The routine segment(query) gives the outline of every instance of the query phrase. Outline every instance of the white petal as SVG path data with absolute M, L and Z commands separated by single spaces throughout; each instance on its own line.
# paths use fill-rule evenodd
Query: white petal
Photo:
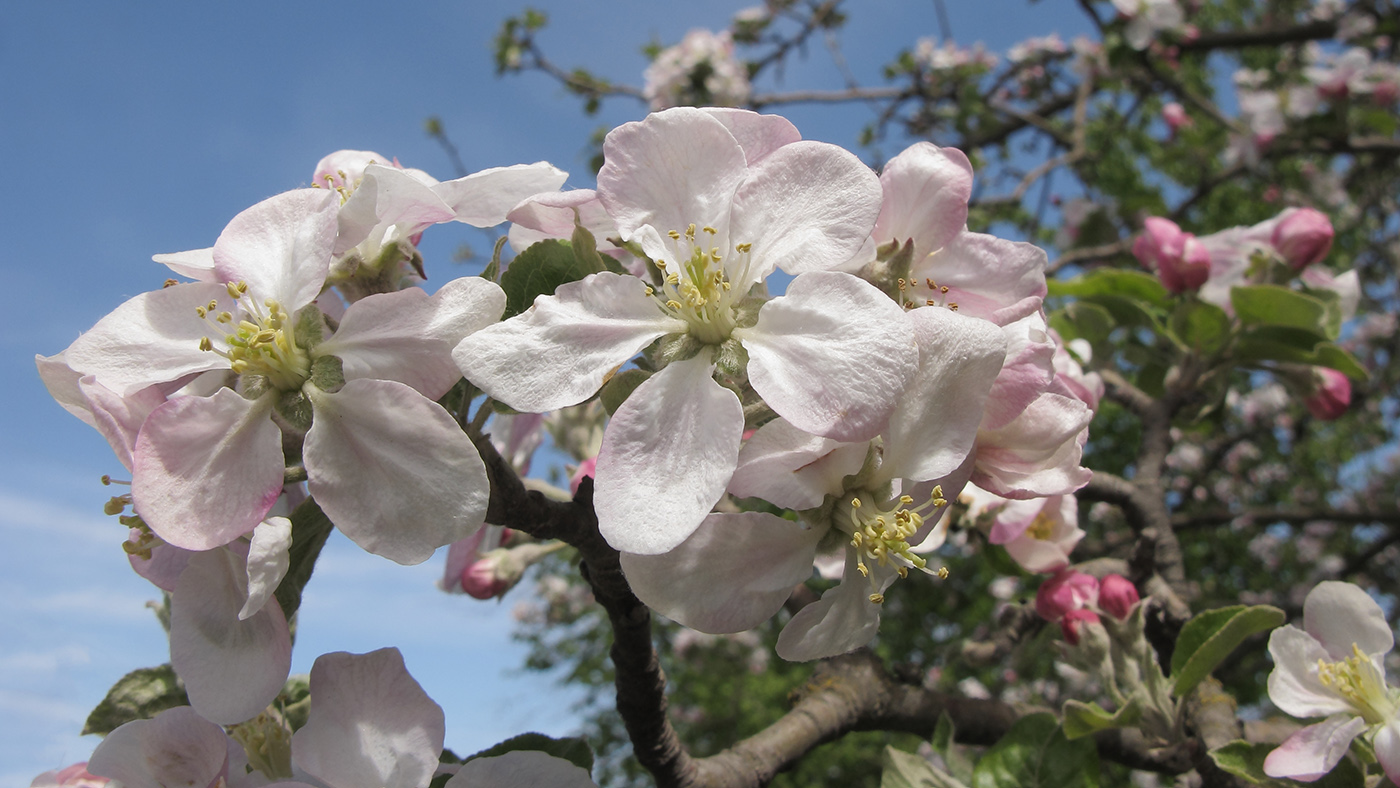
M 780 417 L 764 425 L 746 442 L 739 456 L 739 463 L 729 488 L 731 493 L 741 497 L 759 497 L 780 507 L 800 510 L 819 507 L 826 495 L 842 492 L 842 478 L 858 472 L 865 462 L 869 447 L 867 442 L 845 443 L 803 432 Z
M 487 169 L 458 179 L 437 184 L 433 189 L 454 211 L 456 220 L 477 227 L 489 227 L 501 223 L 513 208 L 528 197 L 544 192 L 556 192 L 567 179 L 567 173 L 546 162 Z
M 1390 720 L 1375 735 L 1373 744 L 1376 756 L 1385 773 L 1392 783 L 1400 784 L 1400 737 L 1400 720 Z
M 289 567 L 290 559 L 289 552 L 292 542 L 292 525 L 290 519 L 283 517 L 270 517 L 256 527 L 253 532 L 247 560 L 248 592 L 246 601 L 239 613 L 239 621 L 246 620 L 261 609 L 272 596 Z
M 764 115 L 748 110 L 731 108 L 707 107 L 702 110 L 723 123 L 743 149 L 750 168 L 774 151 L 783 146 L 800 140 L 801 136 L 796 127 L 787 119 L 777 115 Z
M 446 410 L 399 382 L 360 379 L 348 382 L 338 393 L 329 394 L 307 387 L 315 415 L 303 449 L 310 493 L 340 530 L 366 550 L 402 564 L 417 564 L 428 559 L 436 549 L 469 535 L 481 526 L 490 494 L 484 465 L 475 447 Z
M 596 393 L 607 375 L 661 335 L 687 330 L 683 322 L 663 315 L 655 301 L 645 294 L 646 283 L 634 277 L 602 272 L 559 287 L 554 296 L 541 296 L 527 312 L 469 335 L 453 350 L 453 359 L 466 377 L 488 394 L 518 411 L 538 413 L 578 404 Z
M 284 463 L 280 430 L 270 418 L 275 395 L 269 394 L 251 402 L 230 389 L 221 389 L 210 397 L 178 397 L 155 409 L 143 424 L 134 449 L 132 494 L 136 511 L 158 536 L 172 544 L 192 550 L 205 550 L 222 545 L 253 529 L 267 514 L 280 494 L 283 484 Z
M 1312 717 L 1354 712 L 1350 704 L 1320 682 L 1317 673 L 1317 661 L 1330 659 L 1328 653 L 1315 638 L 1290 624 L 1273 631 L 1270 636 L 1268 649 L 1276 665 L 1268 678 L 1267 686 L 1270 700 L 1283 711 L 1296 717 Z
M 830 270 L 850 261 L 863 247 L 880 209 L 880 179 L 853 154 L 835 145 L 812 141 L 802 141 L 783 146 L 755 165 L 735 194 L 728 239 L 731 244 L 752 243 L 753 270 L 749 281 L 735 281 L 735 287 L 744 290 L 777 267 L 793 275 L 809 272 Z
M 838 655 L 866 645 L 877 634 L 880 618 L 880 606 L 869 601 L 870 587 L 855 569 L 853 556 L 848 554 L 845 577 L 842 583 L 824 593 L 820 600 L 805 607 L 788 622 L 779 637 L 776 648 L 779 657 L 791 661 L 807 661 Z
M 741 632 L 757 626 L 777 612 L 790 595 L 794 587 L 810 577 L 817 544 L 823 533 L 768 513 L 748 512 L 736 514 L 710 514 L 691 537 L 669 552 L 657 555 L 621 554 L 621 562 L 628 582 L 640 600 L 657 612 L 688 627 L 711 634 Z
M 1313 782 L 1334 768 L 1346 754 L 1353 739 L 1367 727 L 1362 718 L 1339 713 L 1320 723 L 1305 727 L 1292 735 L 1266 757 L 1262 769 L 1267 776 L 1278 778 L 1290 778 L 1304 782 Z
M 180 706 L 162 712 L 152 719 L 136 720 L 120 726 L 99 743 L 86 767 L 91 774 L 109 778 L 131 788 L 150 786 L 168 786 L 172 788 L 206 788 L 228 774 L 229 738 L 220 726 L 200 717 L 192 707 Z
M 479 277 L 461 277 L 446 284 L 431 297 L 418 287 L 366 297 L 349 306 L 335 334 L 314 349 L 314 356 L 332 355 L 341 358 L 345 380 L 364 378 L 394 380 L 410 386 L 431 399 L 440 398 L 462 375 L 452 359 L 452 351 L 466 336 L 499 320 L 507 300 L 499 285 Z
M 947 476 L 959 467 L 972 449 L 991 387 L 1001 368 L 1006 345 L 1001 330 L 988 321 L 960 315 L 943 308 L 925 307 L 907 313 L 919 346 L 920 367 L 893 414 L 885 434 L 885 453 L 882 468 L 890 469 L 886 473 L 916 482 Z
M 80 381 L 85 376 L 69 367 L 63 352 L 50 357 L 35 354 L 35 361 L 38 373 L 49 394 L 66 410 L 90 426 L 96 426 L 90 406 L 80 387 Z
M 598 788 L 587 771 L 565 760 L 537 751 L 516 750 L 499 756 L 473 759 L 462 766 L 443 788 Z
M 133 466 L 132 456 L 140 429 L 151 412 L 166 401 L 165 396 L 154 386 L 139 390 L 126 397 L 120 397 L 88 375 L 80 383 L 80 389 L 91 407 L 91 413 L 94 425 L 107 440 L 120 462 L 130 470 Z
M 818 272 L 797 276 L 788 287 L 786 295 L 763 304 L 755 327 L 734 331 L 750 355 L 748 371 L 752 385 L 770 407 L 802 430 L 843 441 L 867 440 L 880 432 L 918 368 L 918 351 L 911 326 L 900 307 L 870 284 L 844 273 Z
M 604 144 L 605 163 L 598 175 L 598 194 L 626 241 L 641 227 L 648 226 L 662 233 L 673 230 L 683 232 L 691 222 L 698 227 L 711 226 L 720 231 L 716 242 L 723 240 L 730 221 L 730 210 L 734 192 L 748 171 L 743 149 L 721 121 L 706 112 L 695 108 L 676 108 L 648 115 L 643 121 L 624 124 L 608 134 Z
M 334 245 L 335 254 L 340 254 L 354 248 L 373 234 L 376 228 L 392 225 L 401 225 L 409 235 L 429 225 L 452 220 L 455 212 L 432 188 L 401 169 L 373 163 L 364 169 L 363 177 L 352 195 L 340 208 L 338 215 L 339 232 Z
M 1353 584 L 1335 581 L 1320 582 L 1307 596 L 1304 605 L 1304 630 L 1320 643 L 1334 661 L 1348 658 L 1353 655 L 1353 643 L 1368 655 L 1379 655 L 1388 653 L 1394 645 L 1393 635 L 1384 613 L 1376 601 L 1367 593 Z
M 883 193 L 883 205 L 873 235 L 880 242 L 913 240 L 917 259 L 943 248 L 962 231 L 967 219 L 973 179 L 972 166 L 963 152 L 953 148 L 940 148 L 928 142 L 918 142 L 887 162 L 880 176 Z
M 197 281 L 215 281 L 215 265 L 213 257 L 213 247 L 179 252 L 153 255 L 153 261 L 165 265 L 177 273 Z
M 712 367 L 698 358 L 671 364 L 639 386 L 616 411 L 606 429 L 595 472 L 595 503 L 601 535 L 617 550 L 647 555 L 670 551 L 691 535 L 723 494 L 735 468 L 744 424 L 743 410 L 737 395 L 712 380 Z
M 341 652 L 323 655 L 316 660 L 311 673 L 311 706 L 307 723 L 293 736 L 293 763 L 334 788 L 423 788 L 436 771 L 444 740 L 445 724 L 443 711 L 408 673 L 398 649 L 386 648 L 360 656 Z
M 218 278 L 224 282 L 247 282 L 250 295 L 259 301 L 272 297 L 286 310 L 293 313 L 316 298 L 326 277 L 337 232 L 337 195 L 327 189 L 299 189 L 277 195 L 248 208 L 232 220 L 215 243 L 213 254 Z
M 170 640 L 172 665 L 184 683 L 192 706 L 205 718 L 224 725 L 242 722 L 261 712 L 278 694 L 290 670 L 291 643 L 287 623 L 280 607 L 274 601 L 244 621 L 238 615 L 247 595 L 246 568 L 243 559 L 231 550 L 220 548 L 192 556 L 172 595 Z
M 1073 492 L 1087 483 L 1091 473 L 1079 465 L 1082 454 L 1081 436 L 1094 414 L 1083 402 L 1068 396 L 1047 392 L 1039 397 L 1017 418 L 1002 428 L 979 430 L 976 452 L 976 470 L 971 480 L 980 487 L 1005 497 L 1020 499 Z
M 1004 311 L 1030 299 L 1041 299 L 1048 293 L 1044 270 L 1048 260 L 1045 251 L 1029 243 L 1014 242 L 988 235 L 963 231 L 954 236 L 941 250 L 929 257 L 915 260 L 910 273 L 915 285 L 913 292 L 916 297 L 936 298 L 940 304 L 957 304 L 961 314 L 993 320 Z M 927 282 L 931 279 L 940 290 L 934 294 Z
M 123 397 L 152 384 L 169 382 L 190 375 L 228 366 L 228 361 L 213 353 L 200 350 L 200 340 L 208 336 L 222 346 L 222 339 L 194 309 L 215 300 L 220 310 L 234 310 L 224 285 L 213 283 L 189 283 L 141 294 L 125 302 L 77 339 L 64 353 L 64 360 L 74 371 L 95 376 L 101 384 Z

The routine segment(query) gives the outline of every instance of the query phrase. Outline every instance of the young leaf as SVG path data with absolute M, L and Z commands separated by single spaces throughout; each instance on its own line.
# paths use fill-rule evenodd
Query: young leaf
M 1320 339 L 1335 339 L 1337 335 L 1329 332 L 1333 322 L 1329 317 L 1328 305 L 1320 299 L 1276 285 L 1258 285 L 1231 288 L 1231 303 L 1239 320 L 1245 325 L 1270 325 L 1297 328 L 1316 333 Z
M 1161 308 L 1169 307 L 1172 297 L 1156 277 L 1141 271 L 1103 268 L 1065 282 L 1049 280 L 1050 295 L 1072 295 L 1082 297 L 1090 296 L 1113 295 Z
M 882 772 L 880 788 L 967 788 L 963 783 L 919 756 L 899 750 L 891 746 L 887 746 L 882 759 Z
M 82 735 L 94 734 L 105 735 L 130 721 L 152 718 L 162 711 L 189 703 L 185 691 L 180 685 L 171 665 L 165 664 L 157 667 L 138 669 L 127 674 L 116 682 L 106 696 L 90 714 L 85 722 Z
M 1196 300 L 1185 300 L 1173 311 L 1170 322 L 1171 331 L 1184 345 L 1204 355 L 1214 354 L 1223 348 L 1229 337 L 1231 322 L 1229 316 L 1220 308 L 1207 302 Z
M 975 767 L 972 778 L 972 788 L 1096 788 L 1099 784 L 1099 760 L 1094 741 L 1083 739 L 1071 742 L 1066 738 L 1054 716 L 1048 713 L 1036 713 L 1019 719 L 1001 740 L 984 754 Z
M 1172 669 L 1173 693 L 1179 697 L 1184 696 L 1209 674 L 1227 656 L 1249 636 L 1278 627 L 1287 620 L 1283 610 L 1268 605 L 1250 606 L 1239 605 L 1203 612 L 1186 623 L 1178 639 L 1172 657 Z
M 1104 730 L 1133 726 L 1142 718 L 1142 708 L 1137 698 L 1133 698 L 1125 705 L 1114 713 L 1110 713 L 1095 703 L 1085 703 L 1075 700 L 1067 700 L 1063 707 L 1063 728 L 1065 737 L 1071 741 Z
M 507 306 L 502 319 L 507 319 L 523 312 L 533 304 L 536 297 L 543 295 L 552 295 L 559 285 L 582 279 L 590 273 L 577 259 L 569 244 L 563 241 L 548 239 L 532 245 L 513 260 L 502 275 L 500 283 L 507 296 Z
M 950 715 L 945 711 L 940 714 L 930 743 L 933 749 L 943 760 L 949 773 L 958 780 L 965 783 L 971 780 L 973 764 L 962 750 L 955 743 L 955 728 Z

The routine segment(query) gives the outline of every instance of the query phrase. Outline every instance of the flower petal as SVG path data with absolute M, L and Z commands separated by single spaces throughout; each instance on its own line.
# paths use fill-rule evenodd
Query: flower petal
M 889 468 L 888 473 L 914 482 L 944 477 L 960 467 L 973 447 L 991 386 L 1001 370 L 1006 344 L 1002 331 L 989 321 L 963 316 L 944 308 L 926 307 L 907 313 L 919 347 L 920 364 L 916 376 L 890 418 L 889 427 L 884 431 L 885 451 L 882 468 Z
M 687 330 L 684 322 L 665 316 L 646 292 L 645 282 L 634 277 L 602 272 L 559 287 L 553 296 L 540 296 L 529 310 L 513 318 L 478 331 L 465 338 L 453 352 L 453 359 L 466 377 L 492 397 L 519 411 L 537 413 L 578 404 L 595 394 L 608 375 L 660 335 Z
M 280 194 L 258 203 L 235 216 L 216 241 L 213 253 L 217 277 L 224 282 L 247 282 L 250 294 L 261 304 L 263 299 L 272 298 L 291 314 L 314 300 L 320 292 L 328 271 L 332 251 L 337 235 L 337 195 L 328 189 L 299 189 Z
M 402 225 L 402 234 L 410 235 L 429 225 L 452 220 L 455 214 L 452 209 L 432 188 L 401 169 L 380 164 L 372 164 L 365 167 L 361 181 L 338 211 L 338 232 L 333 249 L 336 254 L 341 254 L 354 248 L 371 236 L 376 228 L 387 225 Z
M 1384 613 L 1376 601 L 1362 589 L 1350 583 L 1335 581 L 1323 581 L 1307 594 L 1304 605 L 1304 630 L 1321 644 L 1333 661 L 1352 657 L 1354 643 L 1367 655 L 1387 654 L 1394 645 L 1393 635 Z
M 536 163 L 486 169 L 458 179 L 437 184 L 433 189 L 455 212 L 455 220 L 477 227 L 490 227 L 505 221 L 508 213 L 524 199 L 540 193 L 557 191 L 567 179 L 567 173 L 546 162 Z
M 233 550 L 220 548 L 191 556 L 172 594 L 170 632 L 172 665 L 184 683 L 192 706 L 206 719 L 222 724 L 240 723 L 258 714 L 278 695 L 290 670 L 291 644 L 287 623 L 279 605 L 273 602 L 243 621 L 238 615 L 247 597 L 245 561 Z
M 880 176 L 883 195 L 883 204 L 873 235 L 880 242 L 913 240 L 917 257 L 921 258 L 942 248 L 963 230 L 966 223 L 973 180 L 972 166 L 965 155 L 955 148 L 941 148 L 928 142 L 918 142 L 888 161 Z
M 1319 680 L 1317 670 L 1318 660 L 1327 660 L 1329 656 L 1321 644 L 1309 634 L 1289 624 L 1274 630 L 1270 636 L 1268 649 L 1276 665 L 1267 680 L 1268 693 L 1272 702 L 1284 712 L 1297 717 L 1314 717 L 1353 712 L 1351 705 Z
M 89 772 L 127 786 L 180 786 L 184 788 L 205 788 L 228 775 L 230 739 L 220 726 L 203 718 L 190 706 L 181 706 L 165 710 L 152 719 L 142 719 L 126 723 L 110 733 L 99 743 L 87 765 Z
M 449 282 L 430 297 L 418 287 L 368 296 L 349 306 L 335 334 L 314 349 L 315 356 L 333 355 L 341 359 L 345 380 L 367 378 L 400 381 L 434 400 L 442 396 L 462 375 L 452 359 L 452 351 L 466 336 L 499 320 L 506 304 L 505 294 L 497 284 L 479 277 L 462 277 Z
M 288 570 L 290 563 L 289 551 L 292 543 L 292 523 L 287 517 L 271 517 L 258 525 L 253 531 L 247 561 L 248 592 L 246 601 L 238 615 L 240 621 L 247 619 L 259 611 L 272 596 Z
M 775 614 L 789 597 L 794 587 L 809 578 L 821 532 L 762 511 L 733 514 L 710 514 L 693 534 L 670 552 L 656 555 L 621 554 L 621 563 L 629 584 L 640 600 L 659 613 L 697 631 L 715 634 L 739 632 L 754 628 Z
M 741 497 L 759 497 L 781 507 L 800 510 L 819 507 L 826 495 L 840 492 L 843 488 L 842 479 L 859 471 L 865 462 L 869 447 L 866 442 L 846 443 L 814 435 L 796 428 L 780 417 L 764 425 L 746 442 L 739 456 L 739 463 L 729 487 L 731 493 Z
M 1292 735 L 1266 757 L 1262 769 L 1267 776 L 1278 778 L 1289 778 L 1303 782 L 1313 782 L 1332 770 L 1346 754 L 1353 739 L 1367 727 L 1363 718 L 1342 714 L 1337 714 L 1320 723 L 1303 728 Z
M 976 452 L 976 468 L 971 481 L 981 487 L 1004 497 L 1020 499 L 1073 492 L 1088 482 L 1091 472 L 1079 465 L 1082 454 L 1081 438 L 1094 414 L 1083 402 L 1068 396 L 1047 392 L 1032 402 L 1022 414 L 1004 427 L 979 430 Z
M 213 247 L 180 252 L 153 255 L 153 261 L 165 265 L 177 273 L 197 281 L 215 281 L 215 265 L 213 257 Z
M 910 274 L 915 286 L 912 292 L 917 297 L 935 298 L 940 303 L 957 304 L 960 313 L 997 322 L 1000 315 L 1032 299 L 1043 299 L 1047 292 L 1045 273 L 1047 258 L 1045 251 L 1029 243 L 1010 241 L 985 234 L 963 231 L 951 238 L 937 253 L 914 262 Z
M 782 116 L 761 114 L 749 110 L 720 107 L 707 107 L 702 110 L 723 123 L 743 149 L 747 163 L 751 167 L 777 149 L 802 139 L 800 133 L 792 123 Z
M 780 634 L 776 647 L 779 656 L 788 661 L 807 661 L 839 655 L 865 645 L 877 634 L 880 618 L 880 606 L 868 600 L 870 589 L 855 569 L 855 555 L 848 551 L 844 581 L 825 592 L 817 602 L 807 605 L 791 619 Z
M 482 525 L 490 492 L 486 472 L 475 446 L 446 411 L 406 385 L 391 381 L 361 379 L 348 382 L 338 393 L 330 394 L 306 386 L 315 414 L 303 448 L 309 491 L 335 526 L 364 549 L 402 564 L 417 564 L 428 559 L 436 549 L 469 535 Z
M 873 286 L 846 273 L 815 272 L 799 276 L 790 283 L 786 295 L 763 304 L 755 327 L 734 330 L 750 357 L 748 371 L 752 385 L 772 409 L 802 430 L 843 441 L 867 440 L 880 432 L 918 368 L 918 350 L 911 325 L 900 307 Z
M 833 269 L 851 260 L 864 246 L 880 209 L 880 183 L 872 171 L 853 154 L 837 146 L 813 141 L 798 141 L 779 148 L 754 166 L 734 196 L 728 239 L 730 244 L 752 243 L 752 267 L 749 281 L 735 281 L 734 286 L 743 291 L 778 267 L 791 275 Z
M 221 389 L 210 397 L 180 396 L 155 409 L 143 424 L 134 449 L 132 495 L 136 511 L 158 536 L 171 544 L 193 550 L 206 550 L 222 545 L 251 530 L 264 519 L 282 491 L 284 463 L 280 431 L 270 418 L 274 397 L 271 393 L 251 402 L 230 389 Z
M 338 652 L 320 656 L 311 670 L 311 706 L 307 723 L 292 736 L 293 763 L 334 788 L 420 788 L 428 784 L 437 767 L 445 736 L 445 718 L 442 710 L 407 672 L 400 652 L 392 647 L 361 655 Z
M 623 552 L 652 555 L 669 551 L 688 539 L 724 493 L 735 469 L 744 425 L 743 410 L 737 395 L 712 380 L 712 367 L 698 358 L 672 363 L 640 385 L 615 412 L 606 429 L 595 472 L 595 503 L 601 535 L 615 548 Z
M 452 778 L 447 781 L 445 788 L 536 788 L 541 785 L 550 788 L 598 788 L 587 771 L 566 760 L 538 751 L 516 750 L 498 756 L 473 759 L 464 764 Z
M 1392 783 L 1400 784 L 1400 720 L 1392 720 L 1384 725 L 1376 732 L 1373 743 L 1376 757 L 1386 775 Z
M 95 427 L 107 440 L 120 462 L 129 470 L 134 466 L 132 456 L 140 429 L 151 412 L 166 401 L 165 396 L 154 386 L 139 390 L 126 397 L 120 397 L 97 382 L 91 375 L 80 380 L 79 388 L 90 406 Z

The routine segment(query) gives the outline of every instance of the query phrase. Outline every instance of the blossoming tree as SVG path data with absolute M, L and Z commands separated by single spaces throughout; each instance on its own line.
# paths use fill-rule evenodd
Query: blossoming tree
M 656 52 L 641 89 L 549 61 L 547 20 L 535 11 L 507 20 L 496 41 L 500 71 L 544 70 L 586 101 L 639 99 L 638 117 L 602 138 L 595 185 L 540 161 L 439 180 L 373 151 L 337 151 L 308 169 L 309 181 L 241 211 L 209 248 L 156 256 L 177 278 L 125 302 L 37 369 L 57 402 L 102 432 L 131 478 L 107 509 L 131 529 L 124 547 L 133 569 L 169 595 L 170 662 L 123 678 L 87 722 L 106 737 L 88 763 L 39 776 L 34 785 L 586 786 L 595 784 L 975 786 L 1226 785 L 1400 781 L 1400 691 L 1387 683 L 1399 568 L 1394 421 L 1399 68 L 1393 63 L 1400 20 L 1388 3 L 1081 2 L 1097 38 L 1040 37 L 998 54 L 930 39 L 903 41 L 881 84 L 814 93 L 763 92 L 769 74 L 819 35 L 835 50 L 844 14 L 836 0 L 776 0 Z M 288 676 L 294 619 L 330 528 L 386 560 L 418 565 L 446 547 L 443 589 L 481 599 L 513 595 L 536 666 L 569 665 L 573 679 L 597 687 L 584 736 L 566 741 L 502 730 L 503 744 L 466 759 L 443 749 L 443 715 L 392 650 L 319 656 L 309 677 Z M 425 292 L 421 234 L 446 221 L 509 228 L 484 270 Z M 859 150 L 808 140 L 773 109 L 799 101 L 872 114 Z

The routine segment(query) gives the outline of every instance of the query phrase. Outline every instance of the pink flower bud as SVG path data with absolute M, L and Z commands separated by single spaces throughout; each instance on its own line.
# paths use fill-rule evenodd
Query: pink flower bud
M 1164 121 L 1170 128 L 1174 132 L 1181 128 L 1193 125 L 1193 120 L 1186 112 L 1184 108 L 1180 103 L 1174 102 L 1165 105 L 1162 110 L 1162 116 Z
M 1035 605 L 1037 613 L 1047 620 L 1053 622 L 1060 621 L 1071 611 L 1097 604 L 1099 592 L 1099 582 L 1092 576 L 1070 569 L 1063 569 L 1041 585 L 1037 592 Z
M 1101 625 L 1101 620 L 1097 614 L 1090 610 L 1085 609 L 1069 610 L 1060 622 L 1063 637 L 1071 645 L 1078 645 L 1080 641 L 1081 628 L 1088 625 Z
M 576 495 L 581 482 L 585 478 L 594 478 L 597 460 L 595 456 L 582 461 L 575 472 L 570 481 L 570 492 Z
M 1335 231 L 1327 216 L 1312 208 L 1301 208 L 1284 212 L 1274 230 L 1271 243 L 1294 270 L 1300 270 L 1323 259 L 1330 250 Z
M 1312 372 L 1317 386 L 1313 394 L 1305 398 L 1305 404 L 1309 411 L 1315 418 L 1328 421 L 1337 419 L 1345 413 L 1350 403 L 1351 395 L 1351 385 L 1349 379 L 1341 373 L 1328 368 L 1316 367 Z
M 1100 609 L 1119 620 L 1126 620 L 1134 607 L 1140 600 L 1140 596 L 1132 583 L 1122 576 L 1115 574 L 1109 574 L 1100 581 L 1098 605 Z
M 464 569 L 461 576 L 461 586 L 464 592 L 479 600 L 491 599 L 502 595 L 514 584 L 498 572 L 499 562 L 490 558 L 483 558 L 474 562 Z
M 1208 280 L 1210 270 L 1210 252 L 1192 234 L 1183 232 L 1173 221 L 1158 217 L 1148 217 L 1144 223 L 1144 233 L 1134 242 L 1133 253 L 1145 267 L 1156 271 L 1164 286 L 1173 293 L 1195 292 Z

